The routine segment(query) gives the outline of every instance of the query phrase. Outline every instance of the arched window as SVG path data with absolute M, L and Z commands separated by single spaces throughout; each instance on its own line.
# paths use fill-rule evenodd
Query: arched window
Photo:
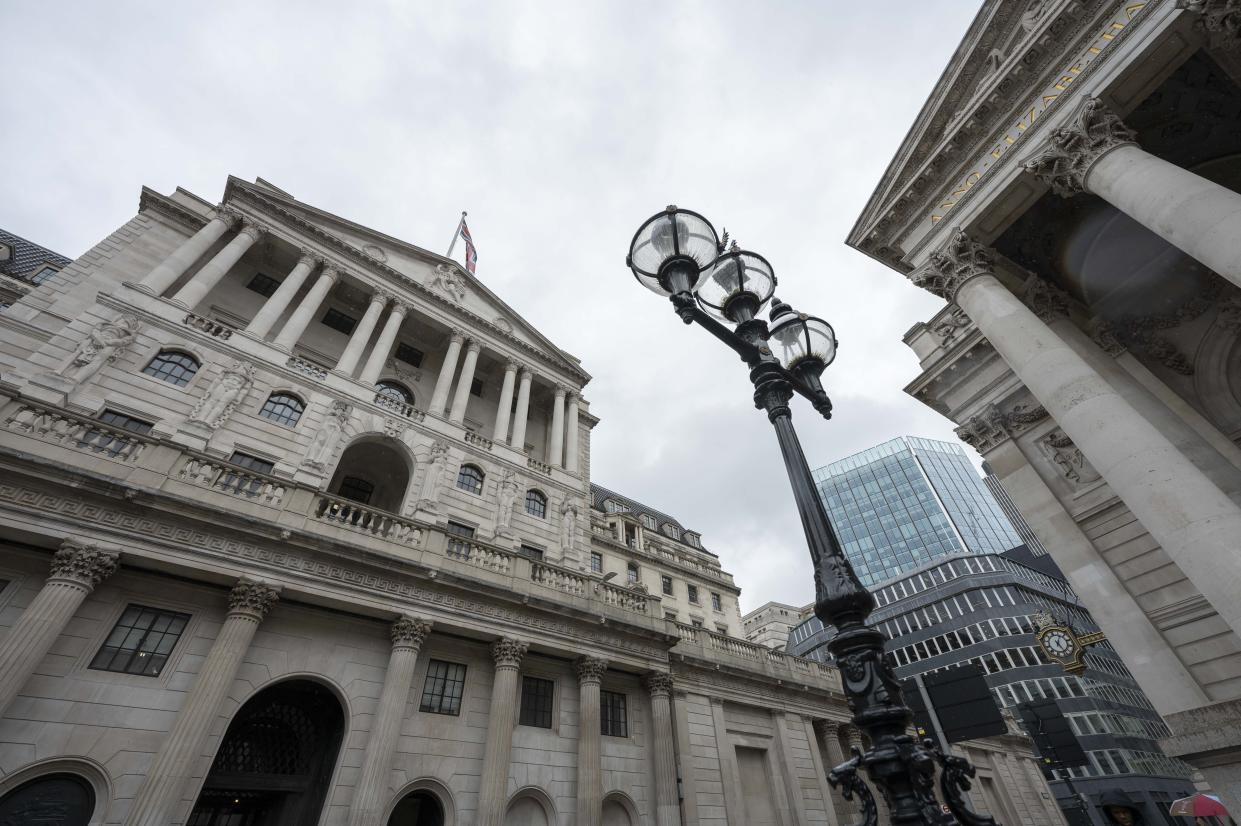
M 374 492 L 374 485 L 370 482 L 357 476 L 345 476 L 342 480 L 338 492 L 340 497 L 364 504 L 368 504 Z
M 292 427 L 297 424 L 304 410 L 304 403 L 298 398 L 290 394 L 280 393 L 273 393 L 267 400 L 259 412 L 260 416 L 284 425 Z
M 546 518 L 547 506 L 547 497 L 538 490 L 531 489 L 527 492 L 525 506 L 527 513 L 538 518 Z
M 405 404 L 413 404 L 414 400 L 410 391 L 401 384 L 393 381 L 385 380 L 377 383 L 376 388 L 378 395 L 386 397 Z
M 477 466 L 466 464 L 460 467 L 457 482 L 457 487 L 461 489 L 477 495 L 482 493 L 484 474 Z
M 178 386 L 183 386 L 187 385 L 200 368 L 199 362 L 193 357 L 183 352 L 170 350 L 162 351 L 143 369 L 143 373 Z

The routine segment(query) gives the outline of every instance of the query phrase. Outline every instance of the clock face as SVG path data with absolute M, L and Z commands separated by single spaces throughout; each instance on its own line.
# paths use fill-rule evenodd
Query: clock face
M 1057 629 L 1050 631 L 1043 636 L 1042 642 L 1050 652 L 1058 657 L 1065 657 L 1071 654 L 1076 647 L 1076 643 L 1068 633 L 1062 630 Z

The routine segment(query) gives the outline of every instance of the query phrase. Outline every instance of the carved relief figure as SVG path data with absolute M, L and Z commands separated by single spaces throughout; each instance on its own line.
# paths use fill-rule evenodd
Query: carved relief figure
M 87 338 L 79 343 L 73 356 L 59 374 L 77 384 L 85 383 L 101 370 L 103 366 L 115 361 L 133 341 L 140 325 L 136 317 L 128 314 L 113 321 L 102 322 L 89 332 Z
M 511 523 L 514 505 L 520 488 L 515 472 L 509 470 L 505 470 L 498 487 L 497 535 L 504 536 L 512 535 Z
M 427 467 L 419 495 L 418 506 L 431 511 L 436 510 L 436 502 L 448 456 L 448 445 L 442 442 L 437 442 L 431 446 Z
M 346 402 L 336 401 L 332 405 L 315 435 L 302 464 L 322 472 L 331 461 L 336 451 L 341 435 L 350 416 L 351 408 Z
M 254 366 L 240 361 L 234 361 L 211 385 L 190 416 L 190 420 L 203 423 L 213 430 L 221 426 L 231 415 L 243 399 L 253 380 Z
M 576 503 L 571 497 L 566 497 L 560 506 L 561 534 L 560 538 L 562 551 L 566 556 L 572 552 L 576 535 L 576 526 L 578 515 L 578 508 Z
M 436 274 L 430 284 L 431 288 L 439 291 L 456 303 L 462 303 L 466 296 L 466 290 L 461 278 L 454 268 L 440 263 L 435 269 Z
M 1076 446 L 1061 430 L 1057 429 L 1040 439 L 1038 443 L 1040 450 L 1057 469 L 1062 476 L 1078 487 L 1098 481 L 1101 477 Z

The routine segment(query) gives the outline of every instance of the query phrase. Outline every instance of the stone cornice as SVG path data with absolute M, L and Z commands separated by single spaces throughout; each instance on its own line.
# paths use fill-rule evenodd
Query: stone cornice
M 150 211 L 158 213 L 173 220 L 192 232 L 196 232 L 209 222 L 210 218 L 186 207 L 169 197 L 148 188 L 144 186 L 141 190 L 139 208 L 140 212 Z

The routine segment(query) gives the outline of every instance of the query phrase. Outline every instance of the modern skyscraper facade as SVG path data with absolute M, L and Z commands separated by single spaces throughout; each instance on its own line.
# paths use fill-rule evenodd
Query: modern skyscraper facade
M 845 550 L 860 578 L 868 587 L 942 557 L 964 553 L 1000 553 L 1022 542 L 959 445 L 929 439 L 903 436 L 819 468 L 812 474 Z

